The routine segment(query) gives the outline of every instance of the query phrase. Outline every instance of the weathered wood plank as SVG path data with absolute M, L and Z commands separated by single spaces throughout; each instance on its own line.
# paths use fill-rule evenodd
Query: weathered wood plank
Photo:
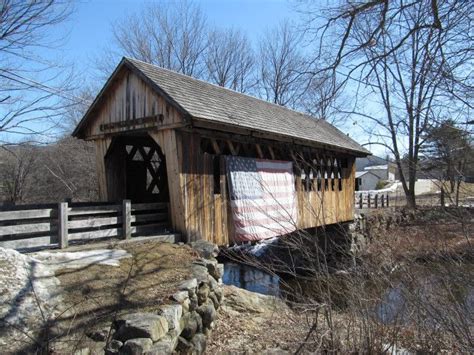
M 86 239 L 92 239 L 110 237 L 117 237 L 121 236 L 122 232 L 122 228 L 112 228 L 110 229 L 105 229 L 93 231 L 81 232 L 70 232 L 69 235 L 69 241 L 73 240 Z
M 90 217 L 86 219 L 72 220 L 68 222 L 69 229 L 86 228 L 94 228 L 109 225 L 121 224 L 122 220 L 121 216 L 114 217 Z
M 112 205 L 108 206 L 102 206 L 80 207 L 72 207 L 68 209 L 68 212 L 70 216 L 88 215 L 94 215 L 110 213 L 116 213 L 121 212 L 122 207 L 119 205 Z
M 132 212 L 134 211 L 153 210 L 157 210 L 164 209 L 168 207 L 168 203 L 133 203 L 131 207 Z
M 42 218 L 49 218 L 53 217 L 57 212 L 53 209 L 39 209 L 37 210 L 26 210 L 4 211 L 0 211 L 0 222 L 4 221 L 17 220 L 31 219 Z
M 51 236 L 41 236 L 43 237 L 24 238 L 26 239 L 12 240 L 0 241 L 0 247 L 5 248 L 18 249 L 41 248 L 39 247 L 54 246 L 58 243 L 51 243 L 51 240 L 55 237 Z
M 132 215 L 131 217 L 131 221 L 132 223 L 139 222 L 143 222 L 164 221 L 168 221 L 169 214 L 167 212 L 163 213 L 156 213 L 146 214 Z
M 41 223 L 27 224 L 22 224 L 6 226 L 0 226 L 0 236 L 12 235 L 17 234 L 35 233 L 42 232 L 49 232 L 55 230 L 55 225 L 50 222 L 45 222 Z

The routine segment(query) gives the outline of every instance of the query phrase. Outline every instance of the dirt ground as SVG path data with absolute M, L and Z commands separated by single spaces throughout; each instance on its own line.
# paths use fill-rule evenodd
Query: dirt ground
M 64 311 L 51 329 L 53 341 L 48 345 L 58 353 L 69 352 L 87 346 L 93 345 L 86 336 L 87 331 L 108 328 L 117 314 L 138 311 L 153 311 L 163 304 L 168 302 L 168 297 L 176 291 L 177 285 L 188 277 L 189 266 L 196 255 L 189 246 L 179 245 L 149 241 L 149 242 L 132 243 L 116 246 L 132 255 L 128 258 L 121 259 L 120 266 L 99 265 L 95 264 L 80 268 L 72 269 L 61 269 L 56 271 L 56 277 L 60 280 Z M 80 250 L 94 248 L 93 244 Z
M 274 303 L 268 300 L 264 300 L 258 310 L 253 309 L 252 305 L 245 304 L 241 307 L 230 301 L 232 294 L 249 292 L 232 286 L 224 286 L 224 293 L 225 297 L 223 305 L 219 311 L 215 329 L 209 338 L 206 353 L 211 354 L 223 353 L 242 354 L 261 354 L 274 349 L 279 349 L 294 353 L 305 338 L 310 327 L 304 314 L 292 310 L 281 300 Z

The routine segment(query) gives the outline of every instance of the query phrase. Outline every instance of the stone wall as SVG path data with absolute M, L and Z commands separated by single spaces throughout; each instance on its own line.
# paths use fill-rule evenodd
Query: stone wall
M 218 264 L 215 258 L 217 249 L 208 243 L 203 242 L 193 245 L 201 257 L 193 262 L 191 269 L 191 278 L 181 283 L 177 292 L 170 296 L 169 303 L 161 306 L 158 312 L 152 313 L 143 312 L 125 315 L 117 318 L 113 323 L 111 334 L 88 334 L 92 338 L 109 338 L 104 352 L 109 355 L 116 354 L 128 354 L 132 355 L 145 354 L 152 355 L 177 353 L 182 354 L 202 354 L 205 350 L 208 336 L 214 327 L 214 322 L 219 308 L 223 300 L 222 277 L 224 269 L 222 264 Z

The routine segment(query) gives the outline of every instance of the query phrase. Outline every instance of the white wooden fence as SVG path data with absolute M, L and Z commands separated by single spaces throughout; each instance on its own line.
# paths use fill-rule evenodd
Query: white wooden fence
M 63 202 L 58 204 L 20 206 L 0 208 L 0 247 L 20 249 L 35 248 L 49 246 L 57 246 L 61 248 L 66 248 L 70 242 L 78 242 L 95 239 L 115 237 L 126 239 L 139 235 L 144 235 L 164 232 L 169 225 L 168 203 L 140 203 L 132 204 L 129 200 L 125 200 L 120 204 L 101 203 L 93 204 Z

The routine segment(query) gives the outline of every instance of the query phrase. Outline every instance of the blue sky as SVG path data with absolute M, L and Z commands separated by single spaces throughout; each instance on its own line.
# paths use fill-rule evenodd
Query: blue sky
M 66 34 L 64 50 L 61 52 L 67 61 L 73 63 L 86 74 L 95 56 L 100 55 L 101 51 L 112 39 L 112 25 L 115 21 L 123 19 L 126 15 L 138 11 L 145 1 L 122 0 L 96 0 L 86 1 L 78 1 L 69 21 L 56 28 L 59 34 Z M 209 24 L 219 27 L 233 27 L 243 30 L 254 41 L 267 29 L 277 24 L 282 20 L 296 18 L 297 14 L 293 9 L 293 2 L 282 0 L 204 0 L 198 2 L 208 19 Z
M 150 1 L 118 0 L 80 0 L 75 3 L 74 11 L 68 21 L 57 26 L 52 31 L 51 36 L 63 38 L 58 44 L 58 50 L 52 50 L 51 55 L 57 60 L 69 66 L 73 64 L 83 82 L 79 85 L 97 80 L 94 62 L 103 52 L 104 48 L 113 44 L 112 26 L 114 22 L 123 20 L 127 15 L 137 12 Z M 233 27 L 246 33 L 255 44 L 263 33 L 285 19 L 297 22 L 300 15 L 295 11 L 296 1 L 292 0 L 196 0 L 207 18 L 209 25 L 224 28 Z M 349 123 L 341 128 L 361 143 L 365 140 L 357 127 Z M 102 82 L 93 82 L 93 87 L 102 87 Z M 374 151 L 381 150 L 379 146 L 372 146 Z M 332 4 L 330 0 L 326 0 L 325 3 Z M 165 1 L 154 1 L 158 3 Z

